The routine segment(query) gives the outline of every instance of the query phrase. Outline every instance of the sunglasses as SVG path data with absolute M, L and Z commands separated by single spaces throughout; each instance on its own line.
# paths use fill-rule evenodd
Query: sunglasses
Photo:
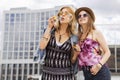
M 66 11 L 64 12 L 60 11 L 59 13 L 59 17 L 60 16 L 64 14 L 65 15 L 70 15 L 72 14 Z
M 84 15 L 78 15 L 77 19 L 78 17 L 78 19 L 82 17 L 87 17 L 89 15 L 85 14 L 82 14 Z

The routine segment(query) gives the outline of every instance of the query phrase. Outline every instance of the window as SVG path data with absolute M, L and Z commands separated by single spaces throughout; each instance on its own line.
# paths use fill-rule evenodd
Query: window
M 39 73 L 38 72 L 38 64 L 35 64 L 34 73 L 35 74 Z
M 32 73 L 33 64 L 29 64 L 29 74 L 33 74 Z
M 120 47 L 118 48 L 117 49 L 117 68 L 119 68 L 120 70 L 120 53 L 119 55 L 120 51 Z
M 46 20 L 50 19 L 49 18 L 49 12 L 46 12 Z
M 26 16 L 26 22 L 29 22 L 30 20 L 30 13 L 27 13 Z
M 16 22 L 20 22 L 20 14 L 18 12 L 16 15 Z
M 25 52 L 24 55 L 24 59 L 28 59 L 28 52 Z
M 7 51 L 8 43 L 9 42 L 4 42 L 4 45 L 3 50 L 6 51 Z
M 18 53 L 19 52 L 14 52 L 14 59 L 17 59 Z
M 2 60 L 3 59 L 7 59 L 7 52 L 3 52 Z
M 44 21 L 45 19 L 45 15 L 43 11 L 41 14 L 41 21 Z
M 31 21 L 35 21 L 35 13 L 32 13 L 31 16 Z
M 23 12 L 21 15 L 21 22 L 24 22 L 25 20 L 25 14 Z
M 19 59 L 22 59 L 23 57 L 23 52 L 19 52 Z
M 23 52 L 24 44 L 23 42 L 22 42 L 20 42 L 20 48 L 19 46 L 21 52 L 22 50 Z
M 9 23 L 5 23 L 5 31 L 8 31 L 9 25 Z
M 9 37 L 10 35 L 9 40 L 9 41 L 13 41 L 13 32 L 9 32 Z M 12 45 L 11 44 L 11 46 L 12 46 Z
M 9 14 L 5 14 L 5 21 L 8 22 L 9 22 Z
M 9 52 L 8 55 L 8 59 L 12 59 L 12 54 L 13 56 L 12 52 Z
M 29 32 L 25 32 L 25 41 L 28 41 L 29 39 Z
M 31 32 L 30 35 L 30 41 L 34 41 L 34 32 Z
M 14 21 L 14 17 L 16 16 L 12 13 L 11 15 L 10 13 L 10 22 L 13 23 Z
M 29 42 L 25 42 L 25 51 L 28 51 L 29 49 Z
M 24 74 L 27 75 L 27 64 L 25 64 L 24 67 Z
M 111 54 L 110 59 L 109 57 L 108 63 L 110 68 L 115 68 L 115 48 L 110 48 Z
M 5 73 L 6 64 L 2 64 L 2 68 L 1 68 L 3 76 Z

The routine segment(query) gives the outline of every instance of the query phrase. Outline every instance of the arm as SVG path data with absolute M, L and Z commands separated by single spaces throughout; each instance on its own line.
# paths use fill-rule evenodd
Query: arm
M 77 59 L 80 52 L 80 48 L 78 44 L 77 43 L 74 47 L 73 45 L 72 56 L 71 62 L 74 63 L 75 63 L 76 59 Z
M 54 25 L 54 18 L 52 16 L 48 21 L 48 26 L 45 32 L 42 37 L 39 45 L 40 45 L 40 49 L 45 49 L 50 39 L 51 34 L 50 33 L 50 32 Z
M 95 37 L 98 42 L 99 42 L 100 46 L 102 49 L 104 53 L 101 60 L 100 59 L 99 63 L 93 66 L 92 67 L 90 70 L 93 75 L 96 75 L 101 68 L 103 64 L 104 65 L 106 63 L 109 58 L 111 54 L 109 48 L 105 39 L 101 32 L 96 30 L 94 34 L 95 34 Z
M 103 66 L 107 61 L 109 58 L 111 54 L 108 46 L 106 41 L 104 37 L 100 31 L 97 31 L 96 34 L 96 36 L 99 36 L 97 37 L 96 38 L 100 45 L 100 46 L 102 49 L 104 53 L 102 58 L 100 62 Z
M 50 35 L 51 28 L 47 27 L 47 28 L 40 41 L 40 45 L 39 43 L 40 47 L 40 49 L 45 49 L 50 39 L 51 33 Z

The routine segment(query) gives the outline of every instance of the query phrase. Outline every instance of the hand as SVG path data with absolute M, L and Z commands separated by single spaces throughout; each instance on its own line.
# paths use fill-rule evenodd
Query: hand
M 90 70 L 90 71 L 92 75 L 96 75 L 102 67 L 100 64 L 95 64 L 97 65 L 93 65 L 91 69 Z
M 48 27 L 51 28 L 55 25 L 55 21 L 56 17 L 55 16 L 51 16 L 53 17 L 49 18 L 48 23 Z
M 73 49 L 75 53 L 77 53 L 78 56 L 81 50 L 79 45 L 78 44 L 74 44 L 76 45 L 73 45 Z

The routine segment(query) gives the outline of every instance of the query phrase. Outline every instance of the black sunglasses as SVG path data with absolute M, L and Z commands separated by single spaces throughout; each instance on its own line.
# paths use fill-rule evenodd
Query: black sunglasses
M 78 15 L 77 19 L 78 17 L 78 19 L 82 17 L 83 16 L 83 17 L 87 17 L 88 15 L 87 14 L 83 14 L 83 15 Z

